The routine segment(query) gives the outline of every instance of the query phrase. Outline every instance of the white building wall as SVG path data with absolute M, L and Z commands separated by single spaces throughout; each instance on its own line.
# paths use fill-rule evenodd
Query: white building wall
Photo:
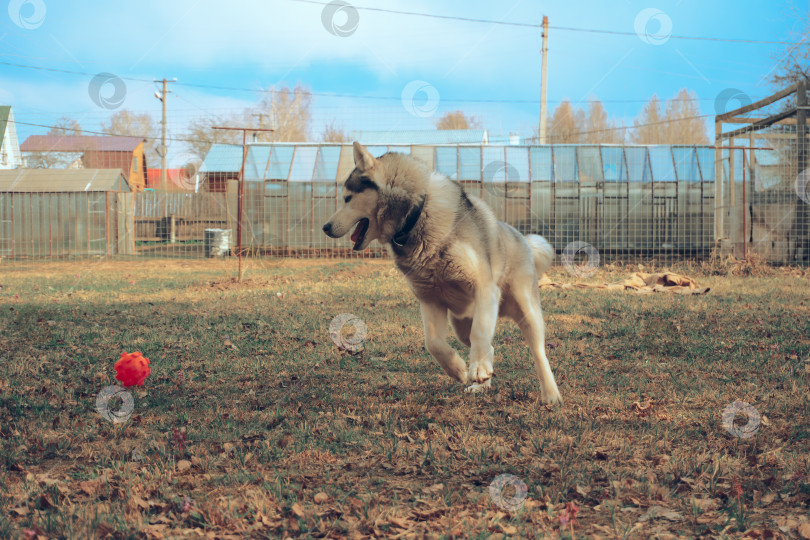
M 0 169 L 13 169 L 21 167 L 23 163 L 16 130 L 16 124 L 13 120 L 13 112 L 10 111 L 5 133 L 3 139 L 2 147 L 0 147 Z

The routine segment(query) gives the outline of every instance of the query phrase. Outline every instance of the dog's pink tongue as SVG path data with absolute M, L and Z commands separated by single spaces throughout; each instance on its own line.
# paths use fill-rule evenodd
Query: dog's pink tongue
M 352 242 L 356 242 L 360 236 L 360 232 L 363 225 L 363 221 L 359 222 L 356 228 L 352 234 L 350 238 L 351 238 Z

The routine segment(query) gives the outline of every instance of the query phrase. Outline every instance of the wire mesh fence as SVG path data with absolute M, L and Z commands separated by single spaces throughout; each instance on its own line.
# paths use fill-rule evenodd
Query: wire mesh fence
M 377 156 L 389 151 L 411 153 L 488 203 L 497 216 L 522 232 L 544 235 L 561 252 L 569 243 L 580 241 L 594 246 L 605 258 L 662 259 L 706 256 L 714 245 L 715 156 L 713 147 L 568 145 L 516 146 L 466 145 L 396 146 L 372 145 L 368 149 Z M 237 246 L 238 190 L 242 146 L 214 145 L 186 192 L 146 190 L 126 194 L 120 205 L 131 204 L 131 210 L 99 220 L 100 202 L 87 203 L 87 213 L 72 212 L 67 222 L 58 212 L 34 210 L 34 196 L 69 201 L 79 196 L 74 192 L 26 193 L 27 183 L 18 180 L 13 189 L 0 192 L 3 216 L 0 231 L 0 257 L 20 259 L 129 254 L 152 257 L 206 257 L 206 230 L 228 231 L 231 250 Z M 305 257 L 385 257 L 385 250 L 377 245 L 357 254 L 346 239 L 330 239 L 320 229 L 338 207 L 341 183 L 354 166 L 350 145 L 257 143 L 248 145 L 245 159 L 242 245 L 248 254 Z M 85 229 L 94 231 L 93 249 L 48 250 L 39 244 L 47 241 L 39 236 L 25 235 L 27 230 L 55 230 L 78 246 Z M 127 234 L 109 234 L 120 219 Z
M 752 251 L 773 262 L 807 262 L 807 178 L 799 170 L 794 126 L 777 126 L 750 139 L 748 147 L 579 145 L 369 145 L 369 151 L 378 156 L 390 151 L 410 154 L 463 185 L 466 191 L 483 199 L 499 218 L 523 232 L 546 236 L 560 254 L 576 242 L 593 247 L 603 260 L 664 261 L 707 258 L 714 249 L 743 257 Z M 386 257 L 386 250 L 378 244 L 356 253 L 347 239 L 329 239 L 320 228 L 339 207 L 342 182 L 354 167 L 352 147 L 347 144 L 248 143 L 247 147 L 215 144 L 201 165 L 178 172 L 171 190 L 133 189 L 121 169 L 18 169 L 0 172 L 0 257 L 8 261 L 91 257 L 198 258 L 235 254 L 238 246 L 249 256 L 316 257 Z M 244 168 L 241 240 L 239 236 L 239 186 L 244 154 Z
M 753 254 L 772 262 L 808 264 L 810 260 L 810 192 L 808 188 L 806 115 L 807 105 L 806 83 L 800 82 L 773 95 L 717 117 L 716 169 L 722 180 L 717 186 L 717 210 L 715 216 L 719 251 L 742 257 Z M 736 128 L 723 132 L 723 124 L 731 124 Z

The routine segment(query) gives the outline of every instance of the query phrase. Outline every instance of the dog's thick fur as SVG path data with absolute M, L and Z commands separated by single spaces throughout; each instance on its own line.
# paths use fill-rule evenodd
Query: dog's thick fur
M 365 249 L 374 239 L 385 245 L 420 303 L 427 349 L 448 375 L 462 383 L 472 383 L 468 390 L 478 390 L 489 386 L 493 372 L 493 338 L 498 316 L 507 316 L 518 324 L 534 358 L 543 401 L 549 403 L 562 401 L 545 352 L 544 329 L 537 279 L 552 265 L 554 250 L 544 238 L 534 235 L 523 236 L 511 226 L 499 221 L 483 201 L 466 193 L 460 184 L 430 170 L 420 161 L 404 154 L 388 153 L 376 159 L 356 141 L 354 148 L 355 168 L 346 181 L 342 193 L 344 204 L 322 228 L 332 238 L 342 237 L 357 226 L 352 236 L 355 251 Z M 448 315 L 455 334 L 470 350 L 470 367 L 447 342 Z

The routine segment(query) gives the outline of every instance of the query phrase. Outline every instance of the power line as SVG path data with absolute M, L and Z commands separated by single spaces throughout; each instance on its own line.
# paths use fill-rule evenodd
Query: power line
M 362 6 L 351 5 L 351 7 L 358 10 L 379 12 L 383 13 L 422 17 L 478 23 L 494 24 L 508 26 L 534 28 L 541 28 L 541 25 L 537 24 L 493 20 L 443 15 L 404 11 L 381 8 Z M 289 0 L 295 2 L 313 4 L 325 6 L 330 3 L 314 0 Z
M 306 90 L 304 94 L 316 97 L 365 100 L 394 101 L 402 101 L 402 96 L 375 96 L 356 94 L 344 94 L 325 92 L 315 92 Z M 538 104 L 541 100 L 523 99 L 478 99 L 441 97 L 441 102 L 458 103 L 507 104 Z M 5 62 L 0 61 L 0 65 L 19 68 L 91 77 L 98 74 L 71 70 Z M 177 81 L 172 84 L 185 87 L 257 93 L 263 93 L 274 92 L 271 90 L 255 89 L 191 83 Z M 649 98 L 644 99 L 632 99 L 580 100 L 576 102 L 629 103 L 648 103 Z M 152 84 L 154 80 L 129 77 L 117 77 L 122 80 Z M 685 101 L 714 101 L 714 98 L 690 98 Z M 561 103 L 569 100 L 548 101 L 550 103 Z
M 64 129 L 63 126 L 50 125 L 19 121 L 20 120 L 8 120 L 8 122 L 21 125 L 51 129 Z M 216 144 L 216 141 L 205 140 L 174 137 L 167 136 L 165 140 L 169 141 L 195 143 Z M 109 136 L 123 136 L 118 133 L 81 129 L 81 134 L 87 134 Z M 156 136 L 126 135 L 129 137 L 134 137 L 152 141 L 157 141 L 161 140 L 161 136 Z
M 703 119 L 715 116 L 710 114 L 705 114 L 679 118 L 668 119 L 641 124 L 635 124 L 631 127 L 627 126 L 620 126 L 596 130 L 580 131 L 570 134 L 575 136 L 599 133 L 634 130 L 641 127 L 645 127 L 697 119 Z M 234 144 L 232 143 L 218 143 L 217 141 L 170 137 L 165 140 L 183 142 L 213 144 Z M 15 120 L 8 121 L 17 124 L 52 129 L 64 129 L 60 126 L 32 123 Z M 98 131 L 87 130 L 81 129 L 82 133 L 110 136 L 119 136 L 121 134 Z M 143 136 L 142 139 L 157 141 L 160 137 Z M 535 140 L 537 137 L 527 137 L 526 140 Z M 250 131 L 250 128 L 244 128 Z
M 756 44 L 769 44 L 795 46 L 805 44 L 803 41 L 793 42 L 766 40 L 738 39 L 739 38 L 724 38 L 701 36 L 667 35 L 668 39 L 722 42 Z M 550 26 L 551 29 L 576 32 L 631 36 L 638 36 L 637 32 L 604 30 L 600 29 L 589 29 L 558 26 Z
M 396 10 L 364 6 L 351 5 L 353 9 L 401 15 L 467 22 L 538 29 L 542 28 L 542 24 L 532 23 L 525 23 L 454 16 Z M 668 35 L 668 39 L 728 42 L 735 43 L 768 44 L 789 45 L 793 46 L 803 44 L 803 41 L 793 42 L 770 40 L 760 40 L 698 36 Z M 637 32 L 581 28 L 562 26 L 549 26 L 550 29 L 566 31 L 615 35 L 632 36 L 638 36 Z M 288 1 L 326 6 L 329 2 L 314 0 L 288 0 Z

